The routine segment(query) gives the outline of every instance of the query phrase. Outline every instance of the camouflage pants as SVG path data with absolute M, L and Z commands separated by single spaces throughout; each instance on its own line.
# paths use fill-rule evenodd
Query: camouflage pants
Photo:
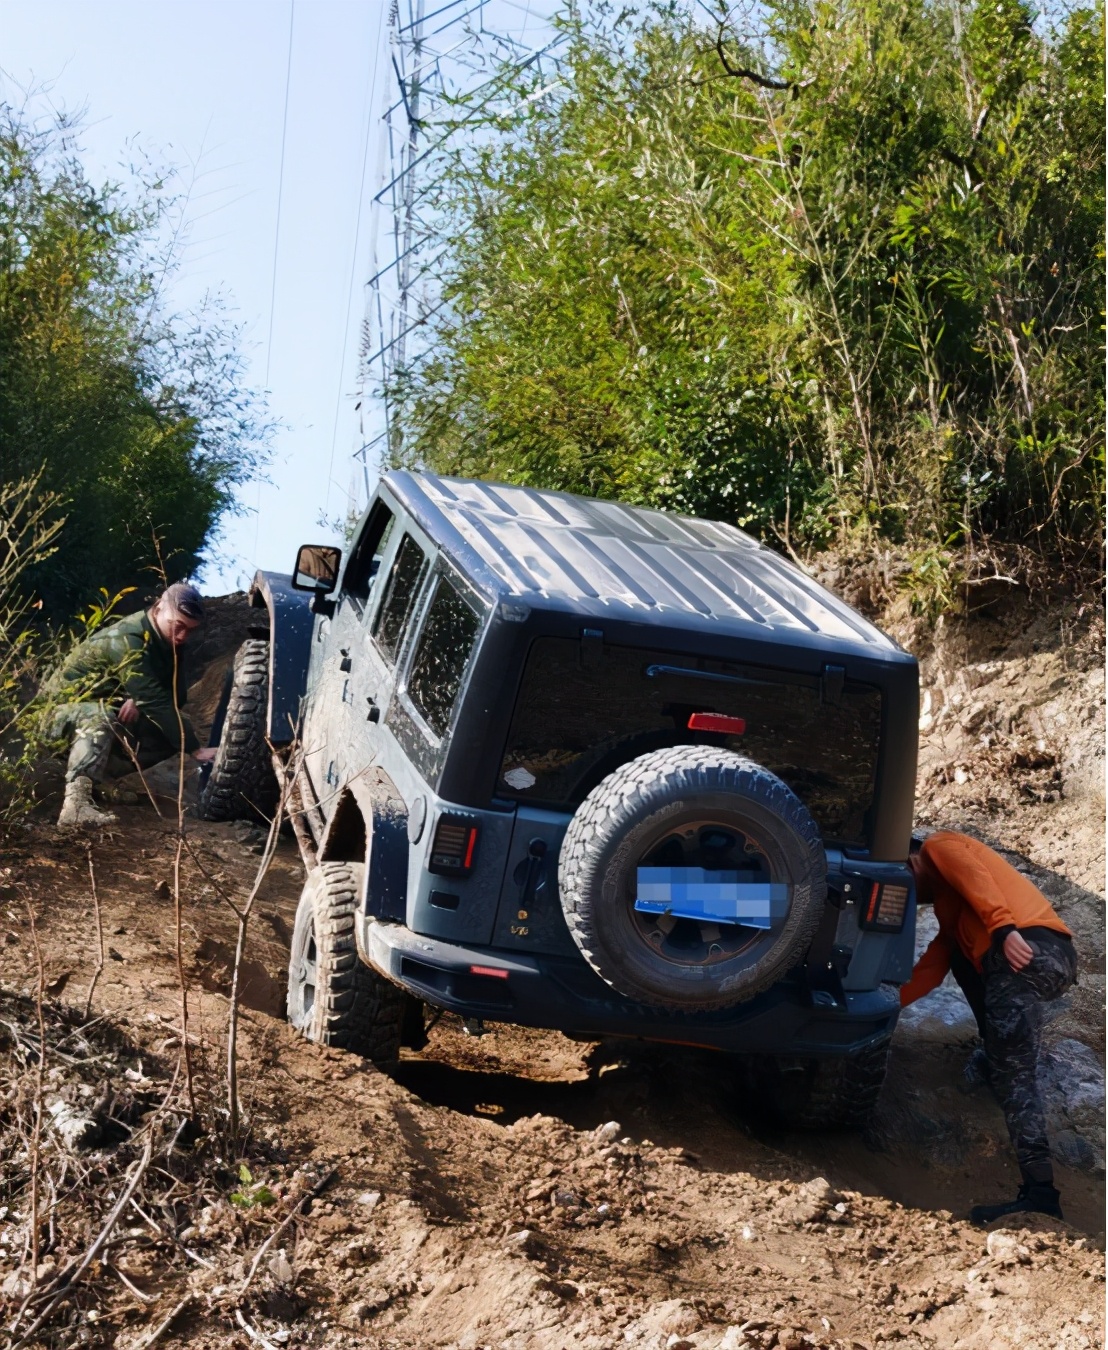
M 125 727 L 117 721 L 111 709 L 98 702 L 60 704 L 53 714 L 48 732 L 51 739 L 70 741 L 66 775 L 67 783 L 78 777 L 87 777 L 96 783 L 135 771 L 136 762 L 143 771 L 174 755 L 176 751 L 155 727 L 143 724 L 143 719 L 130 727 Z
M 986 953 L 980 977 L 967 962 L 954 964 L 954 972 L 977 1016 L 982 1029 L 993 1089 L 1002 1107 L 1024 1182 L 1053 1184 L 1053 1170 L 1042 1102 L 1037 1081 L 1044 1004 L 1059 998 L 1076 980 L 1076 954 L 1072 942 L 1061 935 L 1039 931 L 1034 936 L 1024 935 L 1034 953 L 1032 961 L 1020 973 L 1012 970 L 1002 950 L 995 948 Z

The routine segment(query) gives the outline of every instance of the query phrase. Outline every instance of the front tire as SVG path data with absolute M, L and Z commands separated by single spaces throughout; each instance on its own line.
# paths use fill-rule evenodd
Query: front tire
M 290 952 L 287 1010 L 289 1022 L 309 1040 L 355 1052 L 382 1066 L 393 1063 L 399 1058 L 406 1000 L 404 992 L 364 963 L 358 955 L 354 929 L 363 868 L 350 863 L 324 862 L 308 876 L 297 910 Z
M 242 644 L 236 655 L 219 731 L 218 752 L 200 791 L 197 810 L 202 820 L 223 821 L 240 819 L 269 821 L 276 809 L 279 792 L 266 735 L 269 679 L 269 642 L 259 639 L 251 639 Z

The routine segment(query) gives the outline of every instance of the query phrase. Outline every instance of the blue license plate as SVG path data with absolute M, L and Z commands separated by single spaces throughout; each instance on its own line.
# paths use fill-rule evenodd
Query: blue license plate
M 787 910 L 791 886 L 780 883 L 754 882 L 743 879 L 745 874 L 735 871 L 709 871 L 699 868 L 639 867 L 637 871 L 637 894 L 634 907 L 639 913 L 669 914 L 675 917 L 769 929 L 774 918 L 783 917 Z

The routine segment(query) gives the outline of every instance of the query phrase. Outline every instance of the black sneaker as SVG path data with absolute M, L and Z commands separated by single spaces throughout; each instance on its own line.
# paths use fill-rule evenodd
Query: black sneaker
M 987 1226 L 996 1220 L 1010 1215 L 1022 1213 L 1040 1213 L 1059 1220 L 1063 1219 L 1060 1203 L 1060 1193 L 1053 1185 L 1044 1183 L 1027 1183 L 1021 1186 L 1015 1200 L 991 1205 L 979 1205 L 972 1208 L 969 1217 L 971 1222 L 980 1226 Z

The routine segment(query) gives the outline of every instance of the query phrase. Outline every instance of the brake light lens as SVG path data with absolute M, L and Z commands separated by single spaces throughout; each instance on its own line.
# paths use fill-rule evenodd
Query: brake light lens
M 446 812 L 438 819 L 431 848 L 428 869 L 432 873 L 442 875 L 462 875 L 469 872 L 473 866 L 479 829 L 477 824 L 470 818 Z
M 894 932 L 902 930 L 905 920 L 909 890 L 907 885 L 873 882 L 870 891 L 861 925 L 863 928 Z
M 729 735 L 742 735 L 746 729 L 745 719 L 739 717 L 707 712 L 690 714 L 687 725 L 689 730 L 719 733 Z

